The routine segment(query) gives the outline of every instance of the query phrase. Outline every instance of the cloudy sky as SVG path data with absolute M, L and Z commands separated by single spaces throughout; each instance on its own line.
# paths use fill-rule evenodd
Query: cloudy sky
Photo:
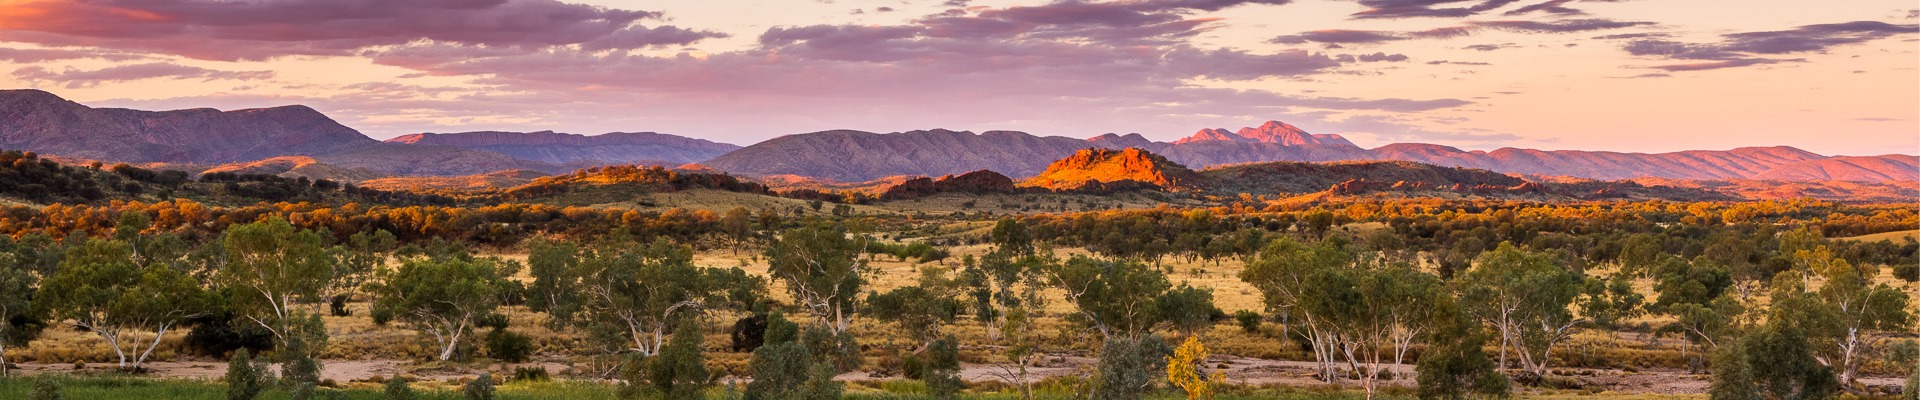
M 425 131 L 546 130 L 591 134 L 613 131 L 656 131 L 744 144 L 782 135 L 839 128 L 886 132 L 918 129 L 1019 130 L 1042 135 L 1085 137 L 1116 131 L 1169 141 L 1208 127 L 1235 128 L 1280 119 L 1318 133 L 1340 133 L 1367 147 L 1397 142 L 1439 143 L 1474 149 L 1516 147 L 1654 152 L 1786 144 L 1826 154 L 1920 153 L 1920 13 L 1912 0 L 1128 0 L 1114 1 L 912 0 L 570 0 L 0 0 L 0 87 L 43 89 L 89 105 L 148 109 L 241 108 L 308 104 L 378 139 Z

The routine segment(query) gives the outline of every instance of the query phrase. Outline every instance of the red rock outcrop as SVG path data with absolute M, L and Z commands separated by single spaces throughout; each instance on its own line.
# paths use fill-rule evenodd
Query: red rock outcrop
M 1190 169 L 1147 151 L 1135 148 L 1119 150 L 1099 148 L 1087 148 L 1054 162 L 1042 173 L 1021 183 L 1021 186 L 1038 187 L 1060 190 L 1070 190 L 1086 187 L 1090 182 L 1107 183 L 1130 181 L 1146 184 L 1173 191 L 1190 190 L 1201 183 L 1202 177 Z

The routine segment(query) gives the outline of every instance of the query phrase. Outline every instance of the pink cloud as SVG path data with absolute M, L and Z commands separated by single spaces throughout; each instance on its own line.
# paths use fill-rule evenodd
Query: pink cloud
M 497 47 L 530 47 L 581 45 L 589 49 L 632 49 L 687 44 L 724 34 L 666 26 L 648 28 L 635 23 L 660 17 L 660 13 L 602 8 L 547 0 L 279 0 L 248 2 L 202 0 L 92 1 L 70 0 L 32 0 L 14 6 L 38 16 L 9 23 L 9 30 L 0 31 L 0 40 L 67 46 L 93 46 L 142 50 L 213 60 L 265 59 L 286 55 L 344 55 L 365 47 L 404 44 L 422 40 Z
M 29 66 L 15 70 L 12 74 L 15 78 L 28 81 L 57 83 L 69 88 L 79 88 L 94 87 L 102 83 L 162 78 L 183 79 L 197 79 L 205 81 L 226 80 L 260 80 L 273 78 L 274 73 L 270 71 L 224 71 L 167 63 L 145 63 L 109 67 L 95 70 L 80 70 L 71 67 L 57 71 L 39 66 Z

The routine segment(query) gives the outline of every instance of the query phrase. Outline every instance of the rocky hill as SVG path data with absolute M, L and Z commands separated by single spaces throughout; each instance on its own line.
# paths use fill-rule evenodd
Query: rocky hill
M 1184 166 L 1147 151 L 1135 148 L 1117 150 L 1101 148 L 1088 148 L 1077 151 L 1072 155 L 1051 163 L 1045 171 L 1020 183 L 1022 186 L 1071 191 L 1103 191 L 1117 187 L 1134 187 L 1136 183 L 1170 191 L 1184 191 L 1198 189 L 1204 185 L 1202 176 Z
M 521 159 L 555 164 L 585 166 L 623 164 L 644 164 L 674 166 L 700 162 L 739 149 L 740 146 L 672 135 L 649 132 L 616 132 L 590 136 L 549 131 L 523 132 L 478 131 L 458 133 L 424 133 L 404 135 L 385 141 L 397 144 L 446 146 L 495 152 Z
M 967 193 L 971 194 L 1012 193 L 1018 190 L 1011 178 L 990 170 L 980 170 L 959 175 L 947 175 L 937 179 L 925 177 L 912 178 L 888 188 L 878 196 L 884 200 L 896 200 L 923 197 L 941 193 Z

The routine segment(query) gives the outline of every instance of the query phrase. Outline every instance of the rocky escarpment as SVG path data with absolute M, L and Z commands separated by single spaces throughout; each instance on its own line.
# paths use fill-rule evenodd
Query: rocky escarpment
M 1132 187 L 1125 182 L 1135 182 L 1166 190 L 1176 191 L 1196 189 L 1202 185 L 1204 178 L 1190 169 L 1147 151 L 1135 148 L 1118 150 L 1099 148 L 1081 149 L 1072 155 L 1054 162 L 1041 174 L 1020 183 L 1024 186 L 1069 191 L 1094 189 L 1103 190 L 1111 186 Z

